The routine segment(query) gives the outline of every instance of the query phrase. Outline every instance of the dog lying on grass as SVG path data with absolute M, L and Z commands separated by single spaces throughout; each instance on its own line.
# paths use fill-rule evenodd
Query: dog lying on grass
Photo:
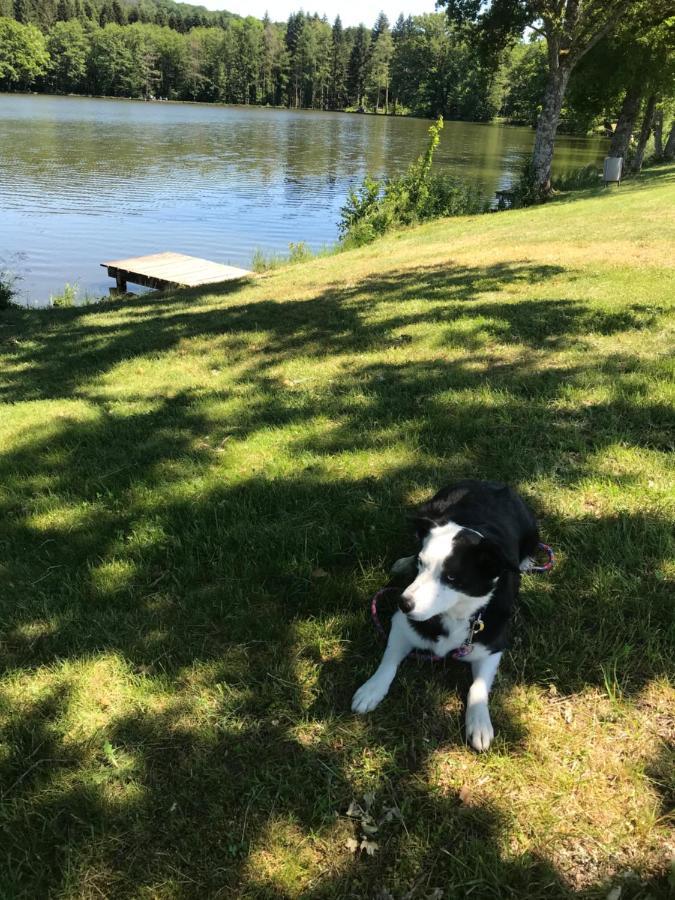
M 539 542 L 538 527 L 534 514 L 513 489 L 503 483 L 472 480 L 464 480 L 443 489 L 417 510 L 414 519 L 421 548 L 417 555 L 398 560 L 391 571 L 415 577 L 401 595 L 398 611 L 394 614 L 384 656 L 374 675 L 357 690 L 352 701 L 352 711 L 363 714 L 374 709 L 386 695 L 401 662 L 414 649 L 427 650 L 439 657 L 451 656 L 471 664 L 473 679 L 468 695 L 466 710 L 466 739 L 478 752 L 488 749 L 494 737 L 488 706 L 488 697 L 503 651 L 507 647 L 509 623 L 520 586 L 520 573 L 530 566 Z

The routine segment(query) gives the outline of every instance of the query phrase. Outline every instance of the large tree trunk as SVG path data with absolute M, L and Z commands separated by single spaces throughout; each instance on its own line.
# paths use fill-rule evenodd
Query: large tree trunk
M 628 150 L 636 119 L 639 112 L 643 90 L 637 85 L 633 85 L 626 93 L 609 148 L 609 157 L 620 157 L 625 160 Z
M 653 126 L 656 103 L 656 96 L 652 94 L 648 99 L 646 108 L 636 150 L 636 154 L 632 164 L 632 172 L 639 173 L 642 167 L 646 148 Z
M 654 134 L 655 157 L 659 160 L 663 158 L 663 109 L 660 108 L 655 111 L 653 128 Z
M 542 198 L 546 197 L 551 191 L 551 171 L 556 133 L 558 127 L 562 105 L 571 70 L 566 67 L 559 67 L 550 73 L 543 101 L 543 106 L 537 124 L 532 160 L 534 180 L 534 185 L 537 195 Z
M 670 132 L 663 153 L 664 159 L 669 160 L 675 159 L 675 120 L 671 126 Z

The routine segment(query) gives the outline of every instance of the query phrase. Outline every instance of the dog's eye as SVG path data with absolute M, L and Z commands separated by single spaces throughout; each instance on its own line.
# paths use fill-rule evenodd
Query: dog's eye
M 444 573 L 443 578 L 443 579 L 446 583 L 450 585 L 454 585 L 456 583 L 456 579 L 452 576 L 445 574 Z

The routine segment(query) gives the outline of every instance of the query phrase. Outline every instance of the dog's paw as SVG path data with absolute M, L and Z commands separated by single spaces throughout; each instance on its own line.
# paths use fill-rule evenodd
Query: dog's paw
M 351 708 L 354 713 L 364 714 L 369 712 L 375 708 L 387 694 L 389 686 L 376 676 L 373 676 L 358 689 L 354 695 Z
M 484 703 L 478 703 L 469 707 L 466 714 L 466 735 L 468 743 L 476 750 L 480 752 L 484 751 L 488 749 L 494 737 L 494 730 L 491 721 L 487 705 Z

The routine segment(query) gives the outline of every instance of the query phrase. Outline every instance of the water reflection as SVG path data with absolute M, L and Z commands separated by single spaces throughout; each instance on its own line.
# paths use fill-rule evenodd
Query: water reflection
M 109 283 L 98 263 L 103 259 L 171 249 L 245 266 L 249 264 L 254 250 L 285 251 L 289 241 L 306 241 L 312 248 L 332 243 L 337 235 L 336 225 L 347 190 L 369 173 L 380 175 L 398 173 L 424 148 L 429 123 L 420 120 L 202 105 L 160 104 L 78 98 L 0 95 L 0 261 L 21 269 L 24 296 L 43 301 L 69 281 L 94 294 L 105 293 Z M 437 157 L 438 163 L 475 183 L 485 198 L 509 186 L 532 142 L 531 130 L 465 123 L 447 123 Z M 605 150 L 602 139 L 562 138 L 557 151 L 557 167 L 573 168 L 601 158 Z

